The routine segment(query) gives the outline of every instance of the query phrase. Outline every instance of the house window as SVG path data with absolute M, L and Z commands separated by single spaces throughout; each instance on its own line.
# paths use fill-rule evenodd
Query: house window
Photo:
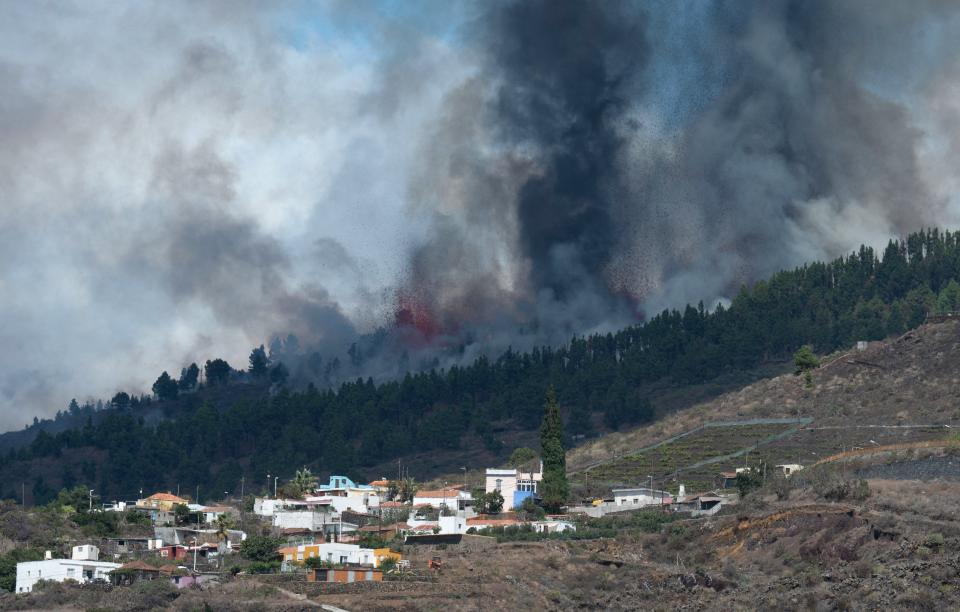
M 308 556 L 312 558 L 315 557 L 315 553 L 314 551 L 310 551 Z
M 495 489 L 498 491 L 502 490 L 502 479 L 496 479 L 495 484 Z
M 303 553 L 298 553 L 297 555 L 297 559 L 298 561 L 303 560 L 304 556 L 303 557 Z
M 293 559 L 293 557 L 292 553 L 288 553 L 286 556 L 286 559 L 289 561 Z

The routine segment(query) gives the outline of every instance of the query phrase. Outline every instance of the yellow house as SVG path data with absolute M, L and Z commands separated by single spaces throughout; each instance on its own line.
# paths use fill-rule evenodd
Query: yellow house
M 402 559 L 402 555 L 400 553 L 393 551 L 389 548 L 378 548 L 374 550 L 374 556 L 376 560 L 375 567 L 379 567 L 384 560 L 391 559 L 397 564 Z
M 373 549 L 365 549 L 355 544 L 333 543 L 322 543 L 320 544 L 305 544 L 280 548 L 278 552 L 284 561 L 291 564 L 302 565 L 311 558 L 316 558 L 336 564 L 340 563 L 371 564 L 375 567 L 379 566 L 382 560 L 389 558 L 399 561 L 402 557 L 399 553 L 392 552 L 389 548 Z
M 136 508 L 149 509 L 154 509 L 172 512 L 175 506 L 181 504 L 189 504 L 188 500 L 179 497 L 168 492 L 166 493 L 155 493 L 147 498 L 138 500 L 136 504 Z

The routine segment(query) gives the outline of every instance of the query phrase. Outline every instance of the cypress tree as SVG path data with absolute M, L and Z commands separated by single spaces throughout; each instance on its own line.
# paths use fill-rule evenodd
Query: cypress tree
M 544 416 L 540 432 L 541 452 L 543 463 L 542 498 L 545 506 L 553 511 L 558 511 L 566 502 L 569 495 L 569 486 L 566 475 L 566 469 L 564 439 L 564 430 L 559 407 L 554 389 L 550 387 L 547 392 L 544 408 Z

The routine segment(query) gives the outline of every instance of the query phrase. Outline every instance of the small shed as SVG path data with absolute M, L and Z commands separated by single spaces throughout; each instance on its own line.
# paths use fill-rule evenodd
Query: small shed
M 737 485 L 737 478 L 738 472 L 734 471 L 719 472 L 716 480 L 719 487 L 724 489 L 731 488 L 735 488 Z

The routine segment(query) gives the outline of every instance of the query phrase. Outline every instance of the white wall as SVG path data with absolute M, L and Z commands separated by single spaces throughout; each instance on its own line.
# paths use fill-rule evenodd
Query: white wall
M 468 493 L 460 491 L 455 493 L 451 491 L 450 495 L 437 497 L 415 496 L 413 500 L 413 506 L 422 505 L 429 505 L 438 509 L 445 504 L 448 509 L 455 512 L 459 509 L 461 501 L 471 500 L 472 496 Z
M 303 529 L 318 530 L 322 529 L 324 524 L 329 524 L 337 522 L 332 516 L 321 512 L 309 511 L 288 511 L 282 510 L 274 513 L 272 522 L 273 526 L 283 529 L 290 529 L 294 528 Z
M 625 505 L 634 505 L 638 506 L 649 505 L 658 505 L 664 503 L 670 503 L 672 497 L 669 492 L 645 489 L 641 490 L 614 490 L 614 504 L 618 506 Z
M 283 500 L 257 497 L 255 498 L 254 513 L 258 515 L 267 517 L 272 516 L 278 509 L 282 508 L 284 503 Z
M 43 580 L 62 582 L 69 579 L 79 582 L 86 582 L 97 579 L 109 580 L 109 571 L 120 567 L 120 564 L 107 562 L 66 559 L 49 560 L 18 563 L 15 593 L 27 593 L 32 591 L 34 586 L 38 581 Z
M 334 563 L 342 563 L 342 562 L 366 565 L 375 565 L 375 559 L 373 549 L 362 548 L 358 545 L 338 543 L 325 543 L 318 546 L 319 555 L 320 559 Z
M 466 520 L 464 517 L 454 516 L 444 516 L 439 517 L 438 524 L 439 525 L 441 534 L 465 534 L 467 530 Z
M 516 470 L 498 470 L 488 469 L 486 473 L 485 492 L 489 493 L 495 490 L 499 490 L 504 500 L 504 504 L 507 509 L 512 505 L 517 483 L 517 475 Z M 497 486 L 499 480 L 500 487 Z
M 363 496 L 310 496 L 305 499 L 309 502 L 316 502 L 327 506 L 340 513 L 348 510 L 359 513 L 368 513 L 369 507 L 363 503 L 365 501 Z M 380 498 L 376 498 L 378 504 Z

